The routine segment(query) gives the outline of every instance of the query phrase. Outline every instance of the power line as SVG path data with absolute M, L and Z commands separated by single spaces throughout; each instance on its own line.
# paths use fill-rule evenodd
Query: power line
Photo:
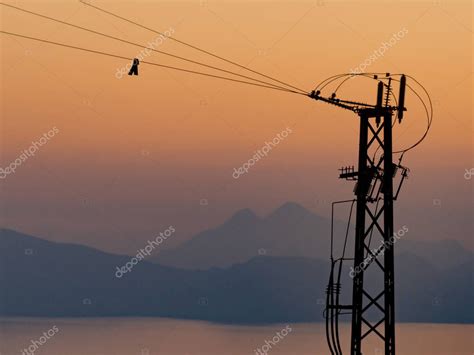
M 64 21 L 48 16 L 34 12 L 8 4 L 0 3 L 0 4 L 14 9 L 20 11 L 56 22 L 88 32 L 111 39 L 135 46 L 141 48 L 146 48 L 152 51 L 168 56 L 199 65 L 240 77 L 251 80 L 270 86 L 272 86 L 283 89 L 287 88 L 278 85 L 257 79 L 217 67 L 176 55 L 164 51 L 158 50 L 136 43 L 117 37 L 87 28 Z
M 191 48 L 199 51 L 206 54 L 219 59 L 236 66 L 277 82 L 297 90 L 303 93 L 307 94 L 307 91 L 304 90 L 290 84 L 284 82 L 272 77 L 259 72 L 230 60 L 215 54 L 209 51 L 200 48 L 183 41 L 177 39 L 173 37 L 169 37 L 169 39 Z M 95 9 L 130 23 L 147 30 L 164 36 L 164 34 L 158 31 L 126 18 L 91 4 L 82 0 L 78 0 L 82 3 Z
M 256 86 L 305 95 L 309 94 L 303 90 L 236 63 L 172 37 L 168 37 L 177 42 L 237 66 L 280 83 L 294 88 L 299 91 L 296 91 L 271 83 L 240 74 L 224 69 L 193 60 L 170 53 L 152 48 L 133 42 L 74 24 L 8 4 L 0 3 L 0 4 L 11 8 L 20 11 L 56 22 L 98 35 L 128 44 L 141 48 L 146 48 L 152 51 L 175 58 L 236 76 L 251 80 L 257 82 L 254 83 L 197 71 L 149 62 L 142 62 L 142 63 L 174 70 L 212 77 L 224 80 L 237 82 Z M 431 127 L 433 113 L 431 99 L 427 91 L 414 77 L 407 76 L 420 86 L 428 98 L 430 109 L 429 113 L 426 104 L 417 92 L 408 85 L 409 89 L 415 94 L 422 104 L 426 112 L 428 123 L 426 130 L 420 139 L 414 144 L 405 149 L 394 152 L 403 154 L 419 145 L 426 137 Z M 329 77 L 316 86 L 321 90 L 331 83 L 345 77 L 337 87 L 335 92 L 352 77 L 357 76 L 364 76 L 370 78 L 371 74 L 384 74 L 382 73 L 353 73 L 349 74 L 340 74 Z M 123 59 L 129 59 L 129 58 L 108 53 L 46 40 L 12 33 L 4 31 L 0 32 L 11 35 L 61 46 L 76 49 Z M 84 4 L 115 17 L 164 36 L 161 32 L 152 29 L 93 5 L 80 0 Z
M 307 94 L 284 88 L 279 88 L 277 87 L 264 85 L 252 82 L 249 82 L 232 78 L 220 76 L 202 72 L 171 66 L 151 62 L 143 61 L 140 63 L 173 70 L 195 74 L 205 76 L 216 78 L 224 80 L 246 84 L 285 92 L 287 92 L 307 96 Z M 80 47 L 70 45 L 62 43 L 47 40 L 14 33 L 6 31 L 0 30 L 0 33 L 41 42 L 45 43 L 64 47 L 107 56 L 127 60 L 132 60 L 126 57 L 101 51 Z

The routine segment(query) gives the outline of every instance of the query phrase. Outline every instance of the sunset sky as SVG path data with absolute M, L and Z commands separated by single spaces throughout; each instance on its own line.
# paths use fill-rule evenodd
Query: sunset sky
M 340 166 L 357 164 L 358 120 L 356 114 L 298 95 L 167 70 L 143 64 L 137 77 L 116 78 L 117 71 L 129 61 L 68 49 L 1 34 L 1 113 L 2 121 L 1 168 L 5 168 L 45 133 L 57 127 L 58 133 L 1 182 L 1 226 L 52 240 L 85 244 L 112 252 L 131 253 L 172 224 L 177 234 L 162 247 L 172 247 L 204 229 L 218 225 L 241 208 L 250 208 L 262 217 L 287 201 L 296 201 L 319 215 L 330 217 L 330 201 L 352 198 L 353 183 L 337 179 Z M 351 71 L 400 30 L 407 33 L 365 70 L 369 72 L 407 73 L 417 78 L 430 92 L 434 107 L 433 126 L 427 139 L 416 149 L 406 154 L 403 163 L 412 170 L 395 208 L 396 226 L 408 225 L 410 238 L 422 240 L 455 239 L 472 248 L 473 180 L 466 172 L 473 168 L 472 83 L 472 1 L 278 1 L 147 1 L 125 2 L 94 0 L 90 2 L 162 32 L 173 28 L 173 36 L 309 91 L 330 75 Z M 141 49 L 0 6 L 2 30 L 134 58 Z M 1 1 L 144 45 L 156 39 L 157 35 L 99 12 L 74 0 L 48 1 Z M 407 96 L 405 120 L 394 127 L 395 150 L 412 144 L 422 135 L 427 123 L 422 108 L 412 94 Z M 231 174 L 266 143 L 289 126 L 293 132 L 238 180 Z M 248 75 L 244 71 L 166 39 L 158 49 Z M 362 80 L 351 83 L 339 95 L 353 100 L 374 101 L 375 83 Z M 211 72 L 194 65 L 153 53 L 146 61 Z

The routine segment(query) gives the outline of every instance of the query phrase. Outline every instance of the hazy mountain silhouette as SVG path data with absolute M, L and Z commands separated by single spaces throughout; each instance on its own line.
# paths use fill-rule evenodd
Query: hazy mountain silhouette
M 474 257 L 473 253 L 462 246 L 458 241 L 454 240 L 424 241 L 411 240 L 409 235 L 408 237 L 404 239 L 402 243 L 397 243 L 395 247 L 398 252 L 403 252 L 412 253 L 422 258 L 431 264 L 435 265 L 438 269 L 449 269 L 469 262 Z
M 219 227 L 202 232 L 176 248 L 162 251 L 152 260 L 164 265 L 193 269 L 206 269 L 210 267 L 224 267 L 243 262 L 260 255 L 275 256 L 291 256 L 327 259 L 329 255 L 330 239 L 330 220 L 314 214 L 300 205 L 290 202 L 283 205 L 264 218 L 259 217 L 249 209 L 240 210 Z M 345 228 L 345 224 L 337 221 L 335 226 L 339 229 Z
M 47 316 L 159 316 L 201 319 L 225 322 L 262 322 L 321 321 L 328 270 L 328 262 L 309 258 L 260 256 L 225 269 L 213 268 L 206 271 L 181 270 L 143 261 L 134 266 L 133 270 L 120 278 L 115 277 L 116 267 L 126 263 L 131 257 L 106 253 L 84 246 L 51 242 L 9 230 L 2 229 L 0 235 L 0 315 Z M 441 271 L 416 255 L 404 253 L 397 258 L 397 312 L 399 321 L 438 322 L 474 322 L 473 310 L 470 303 L 474 296 L 472 278 L 472 259 L 464 265 Z M 256 217 L 248 214 L 238 214 L 245 219 Z M 348 269 L 343 273 L 348 280 Z M 350 285 L 345 283 L 343 291 Z M 375 288 L 382 285 L 371 285 Z
M 249 209 L 240 210 L 219 227 L 202 232 L 176 248 L 162 251 L 150 260 L 161 264 L 180 268 L 195 269 L 206 269 L 212 267 L 224 267 L 247 261 L 256 256 L 263 255 L 272 256 L 307 257 L 327 260 L 329 256 L 330 240 L 330 219 L 318 216 L 297 203 L 288 202 L 283 205 L 264 218 L 259 217 Z M 464 248 L 459 242 L 453 240 L 437 241 L 415 241 L 411 239 L 415 237 L 408 232 L 404 237 L 397 241 L 395 248 L 397 254 L 406 252 L 415 254 L 439 268 L 444 269 L 454 267 L 473 259 L 473 253 Z M 341 245 L 348 222 L 335 221 L 336 244 Z M 353 243 L 349 242 L 346 255 L 352 255 Z M 352 226 L 350 232 L 354 233 Z

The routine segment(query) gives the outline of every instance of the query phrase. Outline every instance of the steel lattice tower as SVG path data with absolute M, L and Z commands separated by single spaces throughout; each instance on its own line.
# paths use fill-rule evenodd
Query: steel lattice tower
M 352 316 L 350 350 L 350 355 L 362 355 L 364 342 L 369 335 L 377 336 L 383 344 L 385 355 L 395 355 L 395 295 L 394 272 L 394 210 L 393 206 L 407 173 L 408 169 L 393 163 L 392 134 L 394 112 L 398 111 L 398 120 L 402 119 L 404 110 L 405 78 L 403 75 L 400 81 L 400 93 L 398 106 L 389 106 L 390 95 L 392 95 L 391 78 L 388 79 L 388 85 L 379 80 L 376 106 L 338 99 L 333 96 L 329 98 L 320 97 L 319 92 L 313 92 L 312 97 L 353 111 L 358 114 L 360 122 L 358 163 L 357 172 L 353 166 L 341 169 L 340 178 L 356 181 L 355 193 L 356 215 L 354 250 L 353 258 L 342 257 L 335 260 L 331 255 L 332 268 L 327 291 L 326 321 L 327 327 L 327 338 L 331 353 L 335 355 L 342 355 L 339 337 L 338 320 L 343 311 L 348 311 Z M 353 261 L 352 276 L 352 303 L 347 305 L 340 304 L 342 263 L 349 260 Z M 376 291 L 368 287 L 363 277 L 370 271 L 371 278 L 377 277 L 382 280 Z M 397 170 L 401 170 L 401 181 L 394 195 L 394 180 Z M 371 249 L 371 245 L 374 241 L 374 235 L 379 238 L 378 248 Z M 376 317 L 375 321 L 369 320 L 369 313 L 371 318 Z M 376 152 L 381 152 L 376 160 Z

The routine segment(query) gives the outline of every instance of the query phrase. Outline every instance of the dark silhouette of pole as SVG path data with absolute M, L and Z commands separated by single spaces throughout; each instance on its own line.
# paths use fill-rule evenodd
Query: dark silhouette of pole
M 394 202 L 393 191 L 393 187 L 394 167 L 392 159 L 392 112 L 386 112 L 384 116 L 384 157 L 383 155 L 384 163 L 383 190 L 384 196 L 384 238 L 385 244 L 384 255 L 384 265 L 385 269 L 384 278 L 384 289 L 385 293 L 384 297 L 385 309 L 385 355 L 391 355 L 395 354 L 395 301 L 394 290 L 395 286 L 394 279 L 394 215 L 393 206 Z
M 368 123 L 368 116 L 363 112 L 360 116 L 359 149 L 358 174 L 358 180 L 356 192 L 357 197 L 356 210 L 355 254 L 354 255 L 354 269 L 357 270 L 356 266 L 362 265 L 364 257 L 364 243 L 366 210 L 366 198 L 368 182 L 367 163 Z M 361 348 L 362 312 L 363 280 L 364 276 L 363 272 L 356 272 L 353 281 L 353 310 L 351 336 L 351 354 L 356 355 L 361 355 Z

